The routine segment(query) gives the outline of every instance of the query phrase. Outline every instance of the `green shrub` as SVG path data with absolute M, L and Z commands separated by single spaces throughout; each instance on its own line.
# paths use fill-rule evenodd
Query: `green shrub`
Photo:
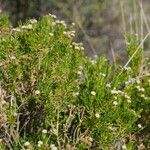
M 93 60 L 84 56 L 82 44 L 73 42 L 73 38 L 75 34 L 72 26 L 68 26 L 62 21 L 57 21 L 53 15 L 47 15 L 37 22 L 35 19 L 27 21 L 25 25 L 21 25 L 17 28 L 8 29 L 6 25 L 0 34 L 0 95 L 1 99 L 0 104 L 0 136 L 0 145 L 1 149 L 36 149 L 40 150 L 53 149 L 64 149 L 68 150 L 77 149 L 81 150 L 88 149 L 113 149 L 121 147 L 126 148 L 135 149 L 135 146 L 139 144 L 137 139 L 130 137 L 136 137 L 141 134 L 143 130 L 147 129 L 149 123 L 146 118 L 149 111 L 150 82 L 148 70 L 143 67 L 143 70 L 136 68 L 142 66 L 141 57 L 142 53 L 139 53 L 132 59 L 130 67 L 124 67 L 113 65 L 103 56 L 96 60 Z M 138 41 L 132 38 L 127 42 L 131 42 L 128 50 L 130 58 L 138 46 Z M 148 59 L 145 66 L 149 63 Z

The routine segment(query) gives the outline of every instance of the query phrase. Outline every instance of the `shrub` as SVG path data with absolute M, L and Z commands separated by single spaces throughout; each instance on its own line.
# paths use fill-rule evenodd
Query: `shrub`
M 117 66 L 111 63 L 103 56 L 96 60 L 93 60 L 83 55 L 83 44 L 73 42 L 73 38 L 75 34 L 72 26 L 68 26 L 62 21 L 56 20 L 54 15 L 47 15 L 38 21 L 34 20 L 28 20 L 25 25 L 20 24 L 16 29 L 8 26 L 3 26 L 0 35 L 0 95 L 1 99 L 0 104 L 0 127 L 1 139 L 0 143 L 1 149 L 37 149 L 41 150 L 52 149 L 77 149 L 81 150 L 88 149 L 114 149 L 119 147 L 133 149 L 141 142 L 142 132 L 147 130 L 149 122 L 146 117 L 148 116 L 149 108 L 148 106 L 149 102 L 150 81 L 147 66 L 149 62 L 148 58 L 145 66 L 142 70 L 140 66 L 144 66 L 141 61 L 141 51 L 129 64 L 130 67 Z M 133 52 L 138 46 L 138 41 L 130 36 L 127 49 L 131 58 Z M 143 141 L 146 147 L 147 142 Z

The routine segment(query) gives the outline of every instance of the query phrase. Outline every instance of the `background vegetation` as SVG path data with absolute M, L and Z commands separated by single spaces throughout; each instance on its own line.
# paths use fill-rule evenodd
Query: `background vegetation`
M 127 54 L 125 48 L 124 33 L 129 32 L 132 34 L 137 34 L 139 39 L 142 40 L 146 34 L 150 31 L 149 27 L 150 15 L 149 17 L 150 12 L 149 10 L 150 4 L 149 0 L 110 0 L 65 0 L 20 0 L 0 0 L 0 3 L 3 11 L 9 12 L 12 23 L 16 26 L 19 20 L 25 21 L 27 18 L 31 18 L 35 17 L 37 19 L 42 16 L 48 14 L 49 12 L 57 15 L 59 19 L 67 21 L 69 23 L 76 22 L 76 41 L 80 42 L 82 41 L 84 45 L 86 55 L 93 57 L 96 55 L 101 55 L 105 53 L 109 59 L 113 59 L 115 57 L 117 61 L 124 62 L 127 60 Z M 150 47 L 149 41 L 149 37 L 144 44 L 145 55 L 150 55 L 148 51 Z M 114 50 L 114 56 L 111 55 Z

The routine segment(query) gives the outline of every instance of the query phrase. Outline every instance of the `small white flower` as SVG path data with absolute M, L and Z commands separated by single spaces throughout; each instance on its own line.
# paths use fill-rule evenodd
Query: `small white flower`
M 129 99 L 126 100 L 128 101 L 126 102 L 131 103 L 131 100 Z
M 100 72 L 100 75 L 104 77 L 106 77 L 106 74 Z
M 96 60 L 90 60 L 90 61 L 92 65 L 96 64 Z
M 75 26 L 75 23 L 73 21 L 72 26 Z
M 127 71 L 131 71 L 132 70 L 131 67 L 124 67 L 123 70 Z
M 141 88 L 140 91 L 144 92 L 146 90 L 143 88 Z
M 47 134 L 47 130 L 45 129 L 43 129 L 42 132 L 43 134 Z
M 140 86 L 136 86 L 136 87 L 139 91 L 140 87 Z
M 73 47 L 74 46 L 78 45 L 78 43 L 72 42 Z
M 23 25 L 22 28 L 25 29 L 32 29 L 32 24 L 28 24 L 30 25 L 25 25 L 27 26 Z
M 58 150 L 57 147 L 53 147 L 52 150 Z
M 80 47 L 80 48 L 83 52 L 84 48 L 84 47 Z
M 74 50 L 80 50 L 80 47 L 76 45 L 74 48 L 76 49 Z
M 50 145 L 51 150 L 57 150 L 57 147 L 53 144 Z
M 107 89 L 108 88 L 111 88 L 111 84 L 107 83 L 109 84 L 106 84 Z
M 62 33 L 65 35 L 69 34 L 65 31 Z
M 147 97 L 143 94 L 141 94 L 141 97 L 143 98 Z
M 71 33 L 75 34 L 75 31 L 74 30 L 69 32 L 71 32 Z
M 43 141 L 38 141 L 38 145 L 36 146 L 41 147 L 43 145 Z
M 58 24 L 60 24 L 61 21 L 59 20 L 54 21 Z
M 120 92 L 121 91 L 115 90 L 111 90 L 111 94 L 119 94 Z
M 140 128 L 141 130 L 142 126 L 141 124 L 140 124 L 138 124 L 138 128 Z
M 115 131 L 117 129 L 115 127 L 109 126 L 108 125 L 108 129 L 112 131 Z
M 41 147 L 43 145 L 39 144 L 38 143 L 37 147 Z
M 14 117 L 18 117 L 16 116 L 18 115 L 15 111 L 13 115 Z
M 126 94 L 124 95 L 126 99 L 131 99 L 130 96 L 129 96 Z
M 28 26 L 27 24 L 27 29 L 32 29 L 32 25 L 30 23 Z
M 97 112 L 95 115 L 96 118 L 99 118 L 100 116 L 99 112 L 98 114 Z
M 111 90 L 111 94 L 126 94 L 122 91 L 118 90 L 114 89 L 115 90 Z
M 95 91 L 91 91 L 91 95 L 95 96 L 96 94 L 96 92 Z
M 16 57 L 12 55 L 13 56 L 10 56 L 11 61 L 12 60 L 15 60 L 16 58 Z
M 55 20 L 57 18 L 56 15 L 52 15 L 52 16 Z
M 20 32 L 21 30 L 18 28 L 13 28 L 12 31 Z
M 145 89 L 139 86 L 136 86 L 137 90 L 141 92 L 144 92 L 145 90 Z
M 79 92 L 73 92 L 73 96 L 75 97 L 79 95 Z
M 117 100 L 116 102 L 115 100 L 113 103 L 114 106 L 117 106 L 118 104 Z
M 49 33 L 50 36 L 54 36 L 54 34 L 53 33 Z
M 150 98 L 148 97 L 143 98 L 146 100 Z
M 77 72 L 78 75 L 82 75 L 82 72 L 80 71 Z
M 48 15 L 53 18 L 56 19 L 56 15 L 54 15 L 49 13 Z
M 28 147 L 30 144 L 28 141 L 24 143 L 24 146 Z
M 118 94 L 117 90 L 111 90 L 111 94 Z
M 118 99 L 115 95 L 114 99 L 117 100 Z
M 35 92 L 36 95 L 39 95 L 40 93 L 39 89 L 38 91 L 37 89 Z
M 137 82 L 136 80 L 138 80 L 134 78 L 130 78 L 129 80 L 125 82 L 126 85 L 133 84 Z
M 30 19 L 30 23 L 33 24 L 37 23 L 37 20 L 35 19 Z
M 65 21 L 56 20 L 55 23 L 58 24 L 62 24 L 66 29 L 66 25 Z
M 55 144 L 51 144 L 50 147 L 50 148 L 55 147 Z
M 68 37 L 75 37 L 75 34 L 74 33 L 70 33 L 69 35 L 68 33 Z
M 43 141 L 38 141 L 38 144 L 43 145 Z

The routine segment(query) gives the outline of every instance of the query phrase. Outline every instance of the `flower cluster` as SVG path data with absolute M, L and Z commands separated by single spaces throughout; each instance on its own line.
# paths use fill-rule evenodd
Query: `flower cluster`
M 90 59 L 90 63 L 93 65 L 97 63 L 98 62 L 94 59 Z
M 48 15 L 53 18 L 56 19 L 57 18 L 56 15 L 49 13 Z
M 145 90 L 145 89 L 139 86 L 136 86 L 137 90 L 140 92 L 144 92 Z
M 20 28 L 13 28 L 12 31 L 17 32 L 21 32 Z
M 66 37 L 70 38 L 75 36 L 75 31 L 64 31 L 63 33 Z
M 129 80 L 125 82 L 125 85 L 128 86 L 130 84 L 136 84 L 134 83 L 139 84 L 141 83 L 141 82 L 139 78 L 130 78 Z
M 145 100 L 149 98 L 144 95 L 146 94 L 141 94 L 141 97 L 145 99 Z
M 37 20 L 35 19 L 31 19 L 29 20 L 31 24 L 33 24 L 37 23 Z
M 131 71 L 132 70 L 131 67 L 123 67 L 123 70 L 126 71 Z
M 65 22 L 66 21 L 60 20 L 56 20 L 55 23 L 58 24 L 63 25 L 66 29 L 67 26 Z
M 116 102 L 115 100 L 113 103 L 114 106 L 117 106 L 118 104 L 117 100 Z
M 83 44 L 81 43 L 77 43 L 73 42 L 72 45 L 73 46 L 75 50 L 84 50 Z
M 32 24 L 27 24 L 29 25 L 24 25 L 23 24 L 22 29 L 32 29 L 33 25 L 32 27 Z
M 115 90 L 111 90 L 111 94 L 116 95 L 114 98 L 116 99 L 114 100 L 117 100 L 117 97 L 115 97 L 119 94 L 123 96 L 125 97 L 123 98 L 126 98 L 128 103 L 131 103 L 131 98 L 127 93 L 120 90 L 113 89 Z M 116 106 L 118 104 L 117 101 L 115 101 L 114 104 Z
M 73 97 L 75 97 L 79 95 L 79 92 L 73 92 L 72 96 L 73 94 Z
M 120 90 L 113 89 L 112 91 L 111 89 L 111 94 L 116 94 L 116 95 L 120 94 L 124 94 L 125 93 Z

